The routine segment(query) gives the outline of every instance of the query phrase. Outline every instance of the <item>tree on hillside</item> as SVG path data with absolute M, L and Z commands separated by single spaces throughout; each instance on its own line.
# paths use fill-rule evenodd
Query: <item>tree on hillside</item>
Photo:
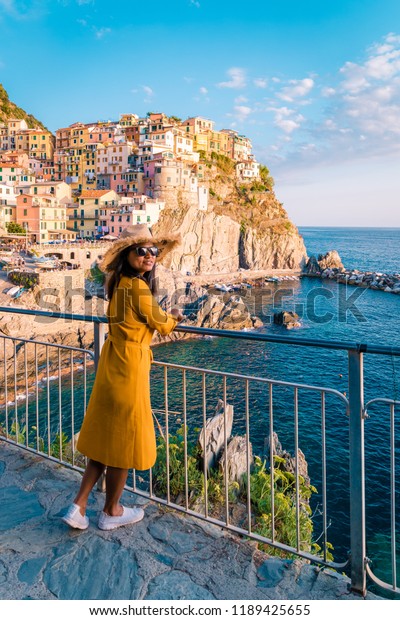
M 272 176 L 271 177 L 270 172 L 267 166 L 261 164 L 260 167 L 260 175 L 262 183 L 269 189 L 272 189 L 274 185 L 274 180 Z

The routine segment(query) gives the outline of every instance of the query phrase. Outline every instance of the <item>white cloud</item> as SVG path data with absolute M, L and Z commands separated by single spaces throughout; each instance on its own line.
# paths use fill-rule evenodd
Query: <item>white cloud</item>
M 345 165 L 358 160 L 367 166 L 368 160 L 380 161 L 384 158 L 398 160 L 400 156 L 400 36 L 392 33 L 365 50 L 364 56 L 356 61 L 350 58 L 337 68 L 336 75 L 331 72 L 329 77 L 318 76 L 318 90 L 314 75 L 308 77 L 313 83 L 302 80 L 281 80 L 275 89 L 276 99 L 263 109 L 273 114 L 272 122 L 277 135 L 272 134 L 271 144 L 280 148 L 276 151 L 270 147 L 263 147 L 264 154 L 275 168 L 275 175 L 281 170 L 303 171 L 316 166 L 321 168 L 325 165 L 333 166 L 338 162 Z M 299 112 L 308 109 L 301 105 L 309 98 L 304 96 L 307 87 L 312 94 L 313 105 L 304 116 Z M 289 138 L 291 142 L 285 142 L 285 138 Z M 275 81 L 271 79 L 270 85 Z
M 274 121 L 274 125 L 280 129 L 286 134 L 290 134 L 294 131 L 299 128 L 305 119 L 302 115 L 293 110 L 286 107 L 279 108 L 268 108 L 268 111 L 274 112 L 275 116 Z
M 245 103 L 248 102 L 248 98 L 242 95 L 239 96 L 234 99 L 234 102 L 237 104 Z
M 42 17 L 46 13 L 47 3 L 42 0 L 30 0 L 30 3 L 26 0 L 0 0 L 0 20 L 3 14 L 4 15 L 19 21 L 36 20 Z
M 344 114 L 351 120 L 352 129 L 367 137 L 372 136 L 380 139 L 381 145 L 385 142 L 390 143 L 394 138 L 397 142 L 400 134 L 400 37 L 391 33 L 384 39 L 383 43 L 376 44 L 370 48 L 367 58 L 364 63 L 359 64 L 348 62 L 339 70 L 343 79 L 339 86 L 339 97 L 337 103 L 338 113 Z
M 206 87 L 202 86 L 203 87 L 200 87 L 199 91 L 200 93 L 205 95 L 206 93 L 207 95 L 208 91 Z
M 258 88 L 259 88 L 263 89 L 267 87 L 268 83 L 268 80 L 265 78 L 257 78 L 253 80 L 254 85 Z
M 313 89 L 314 85 L 314 80 L 311 78 L 305 78 L 301 80 L 289 80 L 289 86 L 284 87 L 277 95 L 280 99 L 288 102 L 292 102 L 296 99 L 301 98 L 305 96 Z
M 146 95 L 151 98 L 154 94 L 154 93 L 153 89 L 149 86 L 145 85 L 143 85 L 142 88 Z
M 344 74 L 344 80 L 342 83 L 342 88 L 350 92 L 355 93 L 359 92 L 369 86 L 369 83 L 366 77 L 366 73 L 364 69 L 360 66 L 354 63 L 350 62 L 346 62 L 344 66 L 340 69 L 340 73 Z
M 222 88 L 231 88 L 238 89 L 246 87 L 246 79 L 245 70 L 241 68 L 233 67 L 226 72 L 231 79 L 229 81 L 223 82 L 218 83 L 218 86 Z
M 95 37 L 100 40 L 101 39 L 105 36 L 111 33 L 111 28 L 106 27 L 98 28 L 94 26 L 93 25 L 93 30 L 95 34 Z
M 330 87 L 323 87 L 321 91 L 321 95 L 326 98 L 332 97 L 336 94 L 336 90 L 334 88 Z
M 252 110 L 250 107 L 242 105 L 237 105 L 235 106 L 234 107 L 234 114 L 238 120 L 242 122 L 246 120 L 250 114 L 251 114 Z
M 201 8 L 199 7 L 201 6 L 199 1 L 197 0 L 190 0 L 189 4 L 197 8 Z

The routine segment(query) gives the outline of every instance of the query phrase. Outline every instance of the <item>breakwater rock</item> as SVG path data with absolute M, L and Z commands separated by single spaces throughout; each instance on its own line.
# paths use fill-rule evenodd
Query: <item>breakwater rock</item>
M 340 271 L 333 269 L 326 269 L 319 275 L 323 278 L 333 279 L 340 283 L 366 288 L 399 294 L 400 294 L 400 273 L 396 274 L 388 274 L 377 272 L 364 272 L 356 270 L 346 270 Z
M 317 260 L 316 256 L 311 256 L 308 261 L 303 275 L 313 277 L 318 277 L 326 279 L 334 280 L 339 283 L 344 284 L 388 292 L 396 294 L 400 294 L 400 273 L 388 274 L 380 272 L 353 270 L 346 269 L 343 265 L 338 253 L 334 250 L 324 255 L 319 255 Z
M 344 268 L 343 264 L 337 251 L 333 250 L 326 253 L 326 254 L 319 254 L 317 259 L 313 254 L 308 260 L 304 270 L 306 275 L 311 275 L 320 276 L 323 271 L 327 269 L 336 269 L 339 271 L 343 270 Z

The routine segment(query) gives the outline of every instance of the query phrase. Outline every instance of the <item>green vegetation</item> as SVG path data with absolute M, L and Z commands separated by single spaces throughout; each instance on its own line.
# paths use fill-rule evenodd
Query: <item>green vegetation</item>
M 234 160 L 222 154 L 219 154 L 213 151 L 211 154 L 211 161 L 223 172 L 227 174 L 234 174 L 236 164 Z
M 13 283 L 17 285 L 23 286 L 24 288 L 29 289 L 36 285 L 38 282 L 38 274 L 29 274 L 17 271 L 13 271 L 8 274 L 8 279 Z
M 274 180 L 272 176 L 270 174 L 268 167 L 264 165 L 260 165 L 260 177 L 263 185 L 265 185 L 267 189 L 271 190 L 274 186 Z
M 253 517 L 252 531 L 272 539 L 271 496 L 271 484 L 274 488 L 274 534 L 277 541 L 296 548 L 297 522 L 295 476 L 285 469 L 285 459 L 275 455 L 273 480 L 265 461 L 256 456 L 250 478 L 250 492 Z M 185 501 L 186 488 L 184 464 L 185 460 L 185 428 L 181 427 L 174 435 L 169 435 L 169 468 L 167 472 L 167 445 L 164 437 L 159 437 L 157 444 L 157 461 L 153 469 L 153 478 L 154 490 L 162 497 L 167 496 L 167 480 L 169 471 L 169 491 L 171 498 L 180 504 Z M 205 499 L 205 487 L 202 466 L 202 452 L 200 447 L 188 440 L 186 448 L 187 458 L 187 489 L 190 507 L 194 508 Z M 312 541 L 313 525 L 309 499 L 317 490 L 300 476 L 299 481 L 299 512 L 300 550 L 318 552 L 321 548 Z M 217 518 L 223 513 L 225 498 L 225 482 L 223 473 L 218 469 L 210 469 L 207 478 L 207 493 L 209 505 L 209 513 Z M 247 496 L 247 482 L 245 478 L 240 483 L 230 482 L 228 492 L 230 510 L 236 505 L 246 506 Z M 288 553 L 268 547 L 268 553 L 288 558 Z M 328 559 L 332 560 L 334 556 L 329 552 Z M 328 552 L 332 549 L 332 545 L 328 545 Z
M 33 439 L 27 441 L 27 430 L 26 426 L 14 421 L 11 425 L 8 435 L 9 439 L 21 445 L 26 445 L 31 448 L 36 449 L 57 459 L 61 459 L 65 462 L 72 462 L 72 458 L 67 457 L 70 451 L 69 447 L 70 443 L 67 436 L 64 432 L 56 434 L 50 444 L 49 451 L 45 448 L 47 441 L 42 437 L 37 438 L 36 436 L 37 426 L 31 426 L 31 431 Z M 6 429 L 4 423 L 0 423 L 0 435 L 6 436 Z
M 19 224 L 15 222 L 8 222 L 4 225 L 6 225 L 7 232 L 10 234 L 17 234 L 26 235 L 26 230 Z
M 262 192 L 269 191 L 268 187 L 262 183 L 257 181 L 254 181 L 250 187 L 250 190 L 253 192 Z
M 105 275 L 100 269 L 97 264 L 92 267 L 91 268 L 87 275 L 87 279 L 101 286 L 103 286 L 105 281 Z

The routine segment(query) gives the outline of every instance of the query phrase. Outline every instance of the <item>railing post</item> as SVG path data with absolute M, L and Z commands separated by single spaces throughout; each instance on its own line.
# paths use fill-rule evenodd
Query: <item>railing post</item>
M 364 418 L 363 405 L 364 401 L 363 374 L 363 353 L 351 349 L 348 353 L 349 373 L 349 381 L 350 435 L 349 439 L 350 477 L 350 533 L 351 555 L 351 586 L 352 590 L 364 596 L 366 592 L 366 571 L 365 560 L 366 556 L 365 513 L 365 486 L 364 463 Z
M 105 331 L 106 323 L 100 323 L 94 322 L 94 354 L 95 370 L 97 371 L 98 364 L 102 348 L 105 341 Z
M 94 323 L 94 354 L 95 372 L 97 372 L 98 365 L 102 347 L 105 341 L 105 323 Z M 97 490 L 101 492 L 105 492 L 106 488 L 105 481 L 105 472 L 100 477 L 97 483 Z

